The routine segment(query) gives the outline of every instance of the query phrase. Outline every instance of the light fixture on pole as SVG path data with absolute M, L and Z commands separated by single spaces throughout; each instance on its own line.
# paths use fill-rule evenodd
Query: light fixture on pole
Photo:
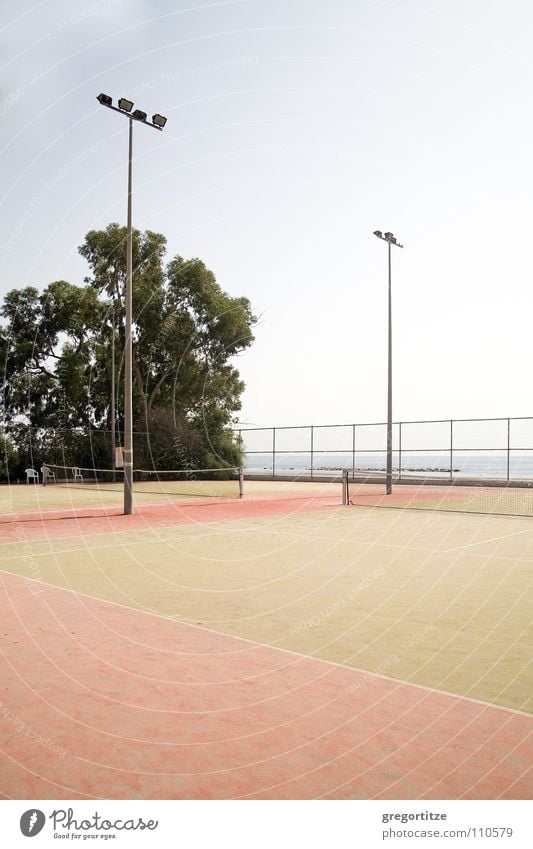
M 403 245 L 399 243 L 394 235 L 390 232 L 383 233 L 382 231 L 376 230 L 373 234 L 377 237 L 387 242 L 388 246 L 388 377 L 387 384 L 388 388 L 387 397 L 387 439 L 386 462 L 386 495 L 392 494 L 392 452 L 393 447 L 392 428 L 392 309 L 391 286 L 391 246 L 394 245 L 403 249 Z
M 125 300 L 125 354 L 124 361 L 125 365 L 124 374 L 125 397 L 124 412 L 124 443 L 123 447 L 124 469 L 124 514 L 133 514 L 133 506 L 132 488 L 133 480 L 133 421 L 132 398 L 132 146 L 133 124 L 134 120 L 161 131 L 166 123 L 166 118 L 155 114 L 152 122 L 146 121 L 147 114 L 137 109 L 132 114 L 133 102 L 125 98 L 119 98 L 118 107 L 113 106 L 112 98 L 101 92 L 97 97 L 100 104 L 126 117 L 129 122 L 128 169 L 127 239 L 126 279 Z M 155 118 L 162 119 L 156 122 Z

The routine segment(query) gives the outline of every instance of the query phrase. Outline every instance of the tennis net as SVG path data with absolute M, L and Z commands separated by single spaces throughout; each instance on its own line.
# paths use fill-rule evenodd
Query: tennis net
M 343 473 L 343 504 L 358 506 L 371 506 L 504 515 L 533 516 L 533 481 L 464 478 L 451 481 L 442 478 L 409 476 L 393 477 L 392 493 L 387 495 L 385 489 L 385 478 L 383 474 L 359 475 L 346 469 Z
M 242 467 L 223 467 L 206 469 L 161 470 L 133 469 L 133 493 L 150 495 L 171 496 L 178 498 L 242 498 L 244 494 L 244 479 Z M 76 489 L 121 492 L 124 485 L 124 469 L 108 469 L 88 467 L 65 466 L 53 464 L 46 464 L 47 472 L 43 472 L 43 484 L 50 486 L 65 487 Z

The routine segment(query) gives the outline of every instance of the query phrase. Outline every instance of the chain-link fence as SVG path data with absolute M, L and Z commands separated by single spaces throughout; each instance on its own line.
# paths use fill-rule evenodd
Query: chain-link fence
M 32 427 L 22 422 L 0 427 L 1 446 L 0 459 L 0 482 L 18 483 L 26 480 L 25 469 L 29 467 L 38 470 L 42 464 L 112 470 L 115 458 L 113 447 L 123 445 L 123 433 L 117 428 L 114 440 L 111 430 L 91 428 L 52 428 Z M 209 440 L 201 433 L 167 427 L 146 431 L 133 431 L 133 448 L 136 467 L 140 469 L 157 470 L 230 467 L 238 466 L 240 459 L 239 446 L 234 433 L 229 429 L 219 432 L 216 439 Z
M 480 479 L 507 482 L 533 479 L 533 417 L 509 418 L 436 420 L 397 422 L 393 424 L 393 472 L 397 480 L 412 476 L 457 481 L 461 479 Z M 353 476 L 386 472 L 386 423 L 355 423 L 346 424 L 259 428 L 241 427 L 238 432 L 247 474 L 257 476 L 316 478 L 339 473 L 343 469 L 351 470 Z

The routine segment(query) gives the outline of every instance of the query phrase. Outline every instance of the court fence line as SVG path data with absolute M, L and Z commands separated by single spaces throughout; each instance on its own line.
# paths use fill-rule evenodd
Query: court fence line
M 533 416 L 399 421 L 393 423 L 393 467 L 397 482 L 413 474 L 430 475 L 454 482 L 466 477 L 474 480 L 497 479 L 510 483 L 514 480 L 533 479 Z M 323 477 L 324 473 L 347 468 L 353 475 L 382 471 L 386 450 L 386 422 L 360 422 L 356 423 L 260 427 L 237 427 L 235 431 L 248 472 L 258 476 L 285 477 L 291 469 L 283 466 L 283 459 L 293 458 L 297 465 L 291 470 L 307 473 L 298 476 Z M 421 460 L 429 457 L 440 458 L 443 464 L 437 468 L 412 468 L 413 460 L 418 454 Z M 322 465 L 335 455 L 338 464 L 332 467 Z M 306 469 L 299 468 L 298 457 L 307 459 Z M 471 468 L 467 473 L 457 466 L 466 461 Z M 265 464 L 262 469 L 253 466 L 261 457 Z M 367 467 L 361 467 L 361 458 L 366 459 Z M 487 462 L 487 455 L 492 457 L 492 462 Z M 438 444 L 431 444 L 434 437 Z

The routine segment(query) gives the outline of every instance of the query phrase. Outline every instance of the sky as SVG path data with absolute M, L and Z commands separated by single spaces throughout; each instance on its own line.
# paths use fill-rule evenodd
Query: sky
M 77 251 L 87 231 L 126 219 L 127 122 L 98 106 L 98 92 L 134 100 L 137 108 L 169 118 L 163 134 L 134 127 L 134 227 L 165 233 L 169 256 L 201 257 L 228 293 L 249 298 L 259 319 L 254 345 L 235 360 L 246 384 L 240 421 L 249 427 L 385 421 L 387 396 L 387 246 L 372 231 L 392 231 L 405 247 L 392 253 L 394 420 L 440 419 L 531 415 L 531 262 L 529 246 L 533 190 L 531 118 L 533 7 L 527 0 L 409 0 L 230 0 L 223 2 L 172 0 L 3 0 L 0 24 L 0 167 L 0 294 L 29 285 L 40 287 L 61 278 L 81 285 L 89 269 Z

